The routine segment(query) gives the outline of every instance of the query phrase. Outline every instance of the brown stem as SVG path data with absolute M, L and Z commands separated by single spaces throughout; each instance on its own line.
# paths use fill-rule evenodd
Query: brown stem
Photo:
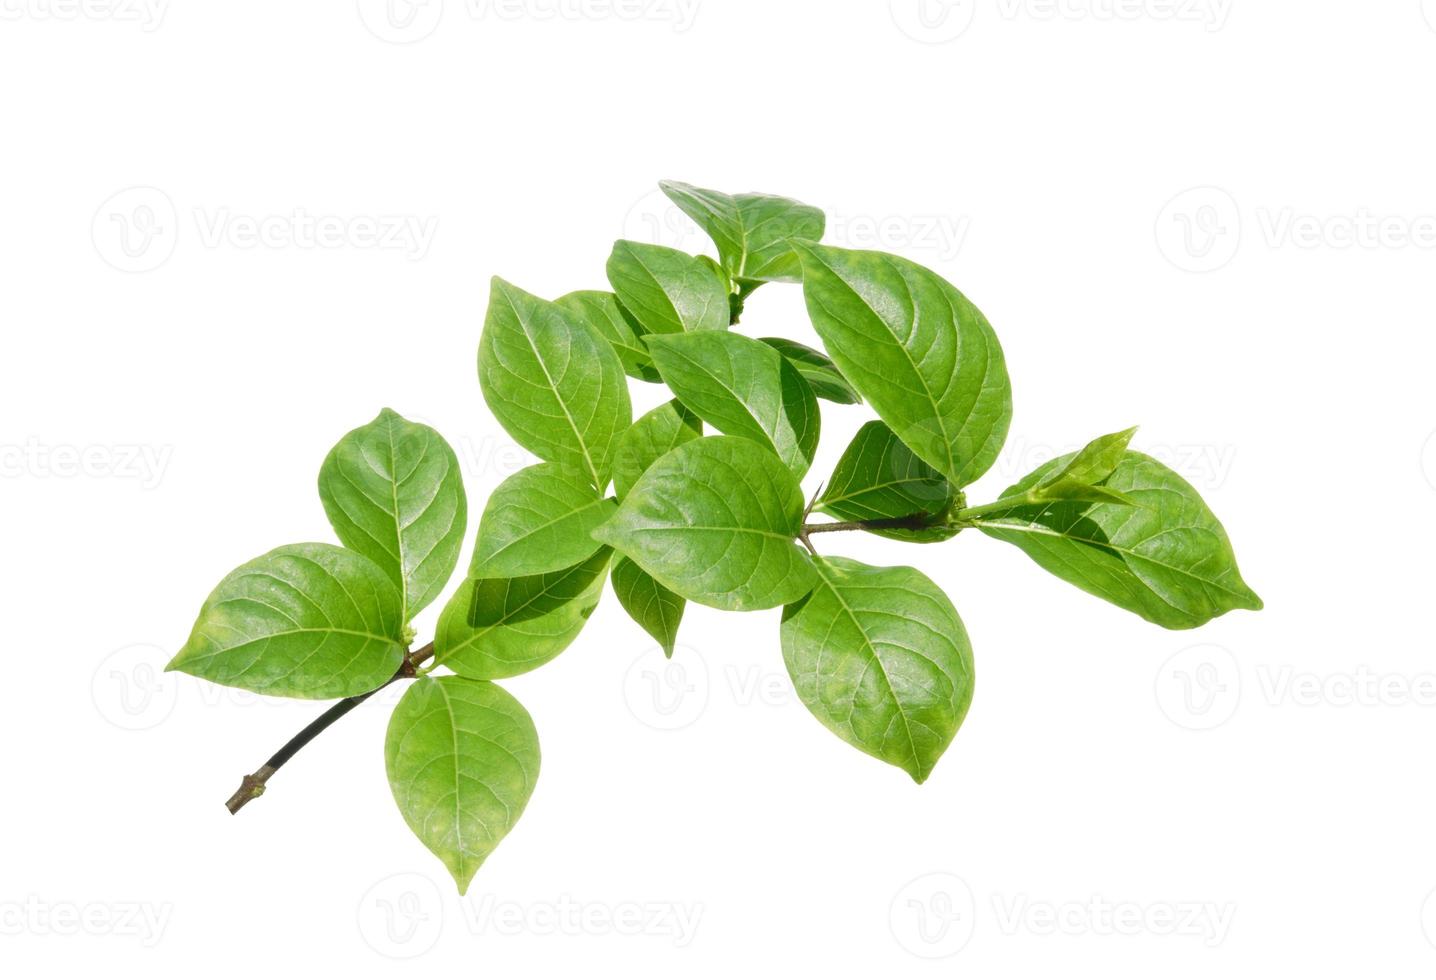
M 268 779 L 303 747 L 354 708 L 379 691 L 402 679 L 416 677 L 418 666 L 434 655 L 433 642 L 406 655 L 400 667 L 390 679 L 374 690 L 338 701 L 288 741 L 257 771 L 243 777 L 240 787 L 225 804 L 231 814 L 235 814 L 250 801 L 264 794 Z

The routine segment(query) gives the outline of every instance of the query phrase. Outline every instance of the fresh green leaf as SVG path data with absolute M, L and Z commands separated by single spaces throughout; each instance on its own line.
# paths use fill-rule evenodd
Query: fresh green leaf
M 821 210 L 787 198 L 753 193 L 731 195 L 674 181 L 664 181 L 660 185 L 665 194 L 706 232 L 715 243 L 723 266 L 734 281 L 799 281 L 802 273 L 791 244 L 794 239 L 816 241 L 822 238 L 825 227 L 825 216 Z
M 872 421 L 863 426 L 843 454 L 817 503 L 817 510 L 841 520 L 858 521 L 884 520 L 927 515 L 934 526 L 920 529 L 874 528 L 871 533 L 909 542 L 934 542 L 951 539 L 960 529 L 945 522 L 956 500 L 956 491 L 943 476 L 912 453 L 882 421 Z
M 282 546 L 237 568 L 221 581 L 204 603 L 189 640 L 167 666 L 216 683 L 267 695 L 316 699 L 342 698 L 371 691 L 386 683 L 398 669 L 404 656 L 402 602 L 399 589 L 379 565 L 359 553 L 328 544 L 313 543 Z
M 627 558 L 619 558 L 613 569 L 612 578 L 615 594 L 630 617 L 662 646 L 666 657 L 672 658 L 678 629 L 686 604 L 684 599 L 661 585 L 635 563 Z
M 959 291 L 931 271 L 909 261 L 883 253 L 799 245 L 803 263 L 805 297 L 814 326 L 840 371 L 908 447 L 960 488 L 974 481 L 994 463 L 1007 434 L 1012 412 L 1010 388 L 1002 350 L 987 320 Z
M 818 584 L 809 596 L 785 609 L 780 631 L 784 660 L 799 697 L 825 726 L 862 751 L 907 771 L 918 784 L 926 779 L 960 727 L 973 697 L 974 670 L 971 648 L 961 620 L 945 594 L 922 573 L 908 567 L 876 568 L 843 558 L 817 559 Z
M 467 504 L 457 457 L 445 440 L 433 428 L 407 421 L 387 407 L 370 423 L 347 434 L 329 453 L 320 469 L 319 492 L 326 513 L 342 544 L 376 562 L 401 590 L 404 604 L 402 619 L 405 624 L 438 596 L 454 571 L 465 532 Z
M 800 479 L 810 466 L 818 443 L 820 423 L 818 408 L 812 389 L 794 366 L 768 345 L 738 334 L 723 332 L 648 337 L 648 345 L 663 379 L 687 408 L 725 434 L 749 438 L 771 449 Z
M 571 568 L 534 576 L 469 580 L 451 599 L 440 616 L 435 635 L 435 665 L 445 665 L 459 675 L 476 679 L 496 679 L 528 672 L 556 658 L 577 638 L 599 601 L 611 554 L 608 548 L 601 548 L 590 557 Z
M 537 734 L 529 714 L 517 700 L 495 684 L 447 676 L 419 678 L 406 690 L 391 716 L 385 742 L 385 764 L 393 796 L 405 821 L 421 842 L 445 864 L 463 895 L 479 867 L 519 819 L 533 791 L 540 767 L 540 752 Z
M 817 397 L 841 404 L 854 404 L 862 402 L 862 398 L 851 386 L 826 354 L 800 343 L 779 337 L 767 337 L 760 340 L 779 351 L 799 372 L 810 385 Z
M 653 462 L 671 450 L 702 435 L 702 422 L 677 400 L 672 400 L 641 416 L 621 437 L 614 466 L 614 485 L 618 499 L 622 500 L 639 478 Z
M 1031 488 L 1025 495 L 1032 502 L 1078 501 L 1092 503 L 1117 503 L 1132 506 L 1136 503 L 1124 494 L 1104 484 L 1123 459 L 1136 427 L 1124 431 L 1103 436 L 1093 441 L 1073 456 L 1067 465 Z
M 617 504 L 611 499 L 604 499 L 588 480 L 559 464 L 545 463 L 524 468 L 501 483 L 490 497 L 482 516 L 469 574 L 469 578 L 506 578 L 535 575 L 567 568 L 582 562 L 600 548 L 590 532 L 611 517 Z
M 1232 609 L 1261 609 L 1263 603 L 1242 579 L 1226 532 L 1195 490 L 1177 474 L 1148 456 L 1128 450 L 1103 485 L 1128 497 L 1130 503 L 1059 502 L 1029 505 L 997 516 L 972 519 L 988 535 L 1018 546 L 1045 569 L 1086 591 L 1169 629 L 1192 629 Z M 1048 462 L 1002 495 L 1004 499 L 1019 496 L 1077 458 L 1071 455 Z
M 583 320 L 612 346 L 629 377 L 648 382 L 658 382 L 660 378 L 648 352 L 640 339 L 643 329 L 628 311 L 622 307 L 614 293 L 588 290 L 568 293 L 555 301 L 556 305 Z
M 626 497 L 613 518 L 595 532 L 595 537 L 630 558 L 665 587 L 688 599 L 725 610 L 763 609 L 795 601 L 812 588 L 816 576 L 809 558 L 793 542 L 801 527 L 804 502 L 796 479 L 772 453 L 747 438 L 720 436 L 690 441 L 653 463 Z
M 600 491 L 607 486 L 618 439 L 631 422 L 631 407 L 622 365 L 612 347 L 594 329 L 553 303 L 539 299 L 495 277 L 480 346 L 478 362 L 480 380 L 486 402 L 497 419 L 518 443 L 546 461 L 559 463 L 586 476 Z
M 726 330 L 729 325 L 730 310 L 727 283 L 711 266 L 698 257 L 667 247 L 619 240 L 615 245 L 607 264 L 608 277 L 621 305 L 631 312 L 646 333 L 679 333 L 687 331 Z

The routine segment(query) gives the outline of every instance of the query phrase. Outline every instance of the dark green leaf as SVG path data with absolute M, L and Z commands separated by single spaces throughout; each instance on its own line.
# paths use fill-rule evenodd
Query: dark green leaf
M 647 413 L 636 421 L 621 437 L 614 466 L 614 485 L 617 496 L 621 501 L 640 477 L 654 461 L 678 446 L 702 436 L 702 423 L 678 401 L 672 400 Z
M 630 311 L 646 333 L 679 333 L 688 331 L 723 330 L 728 329 L 730 312 L 727 283 L 711 266 L 698 257 L 662 246 L 620 241 L 615 244 L 607 265 L 608 278 L 623 307 Z
M 826 226 L 822 210 L 782 197 L 751 193 L 731 195 L 674 181 L 664 181 L 660 185 L 666 195 L 707 233 L 716 245 L 724 268 L 735 281 L 799 281 L 801 274 L 798 260 L 790 246 L 793 239 L 820 241 Z
M 722 331 L 648 338 L 649 347 L 663 379 L 687 408 L 725 434 L 749 438 L 771 449 L 800 478 L 809 469 L 816 450 L 820 429 L 818 407 L 811 388 L 791 363 L 770 346 L 741 335 Z
M 347 434 L 326 457 L 319 475 L 319 492 L 325 511 L 342 544 L 376 562 L 402 591 L 404 605 L 402 616 L 405 623 L 437 597 L 453 573 L 465 533 L 467 504 L 457 457 L 442 437 L 430 427 L 412 423 L 386 408 L 370 423 Z
M 872 421 L 861 428 L 840 459 L 818 502 L 817 510 L 842 520 L 865 521 L 902 518 L 927 514 L 936 526 L 922 529 L 874 529 L 873 533 L 903 541 L 930 542 L 948 540 L 957 533 L 957 528 L 943 523 L 955 501 L 955 490 L 943 476 L 912 453 L 882 421 Z
M 628 558 L 620 558 L 614 565 L 612 579 L 615 592 L 620 602 L 631 618 L 661 645 L 667 657 L 672 657 L 678 629 L 687 601 L 660 584 Z
M 882 253 L 813 246 L 798 246 L 803 261 L 805 297 L 813 324 L 838 368 L 906 445 L 960 488 L 972 482 L 993 464 L 1005 439 L 1011 416 L 1011 394 L 1002 350 L 987 320 L 961 293 L 936 274 L 910 261 Z
M 445 864 L 463 895 L 479 867 L 519 819 L 533 791 L 540 767 L 539 741 L 532 720 L 520 703 L 495 684 L 449 676 L 420 678 L 407 689 L 391 716 L 385 742 L 385 764 L 393 796 L 405 821 L 421 842 Z
M 543 459 L 584 474 L 599 489 L 606 488 L 618 439 L 631 422 L 631 407 L 622 365 L 612 347 L 592 328 L 563 309 L 495 278 L 479 350 L 479 377 L 486 401 L 496 418 L 516 441 Z
M 648 382 L 658 382 L 660 378 L 648 352 L 641 340 L 642 329 L 628 311 L 622 307 L 614 293 L 600 291 L 577 291 L 564 295 L 555 301 L 556 305 L 582 319 L 613 347 L 628 376 Z
M 585 477 L 551 462 L 525 468 L 502 482 L 489 499 L 481 519 L 469 578 L 504 578 L 535 575 L 565 569 L 583 561 L 600 548 L 590 532 L 611 517 L 616 505 L 612 499 L 604 499 Z
M 862 398 L 851 386 L 826 354 L 797 342 L 777 337 L 767 337 L 760 340 L 778 351 L 791 362 L 809 383 L 817 397 L 841 404 L 854 404 L 862 402 Z
M 1167 467 L 1145 455 L 1128 450 L 1103 485 L 1127 497 L 1129 503 L 1062 502 L 1030 505 L 1001 515 L 973 520 L 985 533 L 1018 546 L 1042 567 L 1080 588 L 1165 627 L 1176 629 L 1194 628 L 1232 609 L 1261 609 L 1261 599 L 1243 582 L 1226 532 L 1193 487 Z M 1075 457 L 1070 455 L 1049 462 L 1008 490 L 1002 497 L 1017 497 L 1068 465 Z
M 911 567 L 875 568 L 840 557 L 816 560 L 819 581 L 809 597 L 785 609 L 781 630 L 784 659 L 799 697 L 824 725 L 860 750 L 907 771 L 918 783 L 924 782 L 960 727 L 972 699 L 974 676 L 972 652 L 963 624 L 946 595 L 924 575 Z
M 469 580 L 451 599 L 440 616 L 435 636 L 435 664 L 446 666 L 459 675 L 476 679 L 493 679 L 513 676 L 535 669 L 560 655 L 577 637 L 599 602 L 610 556 L 609 548 L 601 548 L 592 556 L 571 568 L 534 576 Z
M 614 518 L 595 532 L 595 537 L 632 559 L 664 586 L 685 598 L 722 609 L 737 610 L 763 609 L 795 601 L 811 588 L 816 577 L 810 559 L 793 543 L 801 525 L 804 502 L 797 481 L 773 454 L 749 439 L 721 436 L 693 440 L 667 454 L 648 469 L 621 504 Z
M 332 545 L 315 543 L 287 545 L 246 563 L 226 576 L 205 601 L 189 640 L 167 667 L 218 683 L 268 695 L 317 699 L 342 698 L 374 690 L 393 677 L 404 655 L 401 592 L 382 568 L 362 554 Z

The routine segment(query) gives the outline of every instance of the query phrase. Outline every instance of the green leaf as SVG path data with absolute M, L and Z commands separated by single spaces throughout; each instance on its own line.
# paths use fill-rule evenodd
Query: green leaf
M 555 301 L 556 305 L 583 320 L 614 348 L 626 373 L 631 377 L 648 382 L 657 382 L 661 380 L 646 348 L 640 339 L 643 330 L 629 312 L 623 308 L 613 293 L 592 290 L 571 292 Z
M 407 421 L 387 407 L 370 423 L 345 435 L 326 457 L 319 474 L 319 493 L 326 513 L 342 544 L 376 562 L 403 592 L 402 621 L 406 623 L 439 595 L 455 568 L 466 528 L 467 503 L 457 458 L 448 444 L 433 428 Z
M 768 608 L 795 601 L 811 588 L 816 578 L 810 559 L 793 542 L 801 526 L 804 502 L 796 479 L 771 452 L 745 438 L 718 436 L 691 441 L 670 452 L 651 466 L 621 503 L 615 516 L 595 532 L 595 537 L 630 558 L 663 585 L 683 597 L 714 607 L 737 611 Z
M 463 895 L 480 866 L 517 822 L 531 795 L 540 769 L 540 752 L 537 734 L 529 714 L 517 700 L 495 684 L 447 676 L 419 678 L 406 690 L 391 716 L 385 742 L 385 765 L 393 796 L 405 821 L 421 842 L 445 864 Z
M 674 181 L 664 181 L 660 185 L 665 194 L 703 229 L 715 243 L 723 266 L 734 281 L 799 281 L 801 274 L 799 262 L 792 249 L 792 239 L 820 241 L 825 229 L 825 216 L 821 210 L 787 198 L 753 193 L 731 195 Z
M 817 510 L 841 520 L 866 521 L 903 518 L 921 514 L 929 515 L 936 526 L 922 529 L 885 528 L 873 529 L 872 533 L 909 542 L 935 542 L 951 539 L 960 529 L 945 523 L 956 500 L 956 491 L 944 477 L 912 453 L 882 421 L 873 421 L 864 425 L 844 452 L 817 503 Z
M 678 628 L 687 602 L 682 597 L 665 588 L 628 558 L 620 558 L 614 565 L 612 578 L 615 594 L 630 617 L 662 646 L 666 657 L 672 658 Z
M 631 407 L 622 365 L 612 347 L 589 325 L 553 303 L 539 299 L 495 277 L 478 357 L 480 383 L 487 403 L 497 420 L 520 445 L 547 461 L 559 463 L 586 476 L 600 490 L 607 486 L 618 438 L 631 422 Z
M 482 516 L 469 573 L 469 578 L 499 578 L 534 575 L 565 569 L 585 560 L 600 548 L 590 535 L 593 529 L 611 517 L 617 503 L 601 496 L 586 479 L 558 464 L 546 463 L 527 467 L 504 480 L 491 495 Z
M 728 285 L 713 267 L 698 257 L 668 247 L 618 240 L 607 263 L 607 275 L 620 303 L 632 313 L 645 332 L 662 334 L 709 330 L 725 330 L 729 327 L 730 310 Z
M 883 253 L 799 245 L 804 274 L 804 292 L 813 324 L 840 371 L 906 445 L 961 489 L 992 466 L 1005 439 L 1011 416 L 1011 393 L 1002 350 L 987 320 L 959 291 L 931 271 L 906 260 Z
M 702 436 L 702 422 L 677 400 L 672 400 L 647 413 L 636 421 L 621 437 L 614 466 L 614 485 L 618 499 L 622 500 L 639 478 L 657 459 L 678 446 Z
M 1177 474 L 1148 456 L 1128 450 L 1104 484 L 1125 496 L 1131 503 L 1056 502 L 1030 505 L 993 517 L 976 518 L 970 521 L 991 536 L 1018 546 L 1042 567 L 1082 589 L 1169 629 L 1192 629 L 1232 609 L 1261 609 L 1263 603 L 1241 578 L 1226 531 L 1193 488 Z M 1070 464 L 1074 454 L 1047 463 L 1008 490 L 1003 498 L 1019 496 Z
M 876 568 L 843 558 L 817 559 L 819 582 L 809 597 L 785 609 L 780 631 L 784 660 L 799 697 L 825 726 L 858 749 L 907 771 L 917 783 L 924 782 L 960 727 L 972 699 L 974 678 L 972 651 L 963 624 L 947 596 L 922 573 L 908 567 Z
M 285 545 L 239 567 L 223 579 L 205 601 L 188 641 L 167 666 L 207 680 L 267 695 L 315 699 L 342 698 L 374 690 L 392 678 L 404 657 L 402 603 L 400 591 L 381 567 L 359 553 L 326 543 Z
M 1104 485 L 1124 457 L 1131 440 L 1137 430 L 1133 428 L 1103 436 L 1093 441 L 1073 456 L 1068 464 L 1027 491 L 1026 495 L 1033 502 L 1079 501 L 1093 503 L 1117 503 L 1132 506 L 1136 502 L 1119 491 Z
M 768 345 L 738 334 L 723 332 L 650 337 L 647 342 L 663 379 L 686 407 L 724 434 L 749 438 L 771 449 L 800 478 L 809 469 L 817 447 L 820 424 L 818 407 L 812 390 L 794 366 Z
M 462 676 L 478 679 L 498 679 L 531 671 L 557 657 L 575 640 L 598 604 L 611 554 L 608 548 L 601 548 L 590 557 L 570 568 L 544 574 L 514 578 L 471 579 L 453 596 L 441 614 L 435 635 L 435 665 L 444 665 Z
M 841 404 L 854 404 L 862 402 L 862 398 L 851 386 L 827 355 L 803 344 L 780 337 L 767 337 L 760 340 L 779 351 L 799 372 L 810 385 L 817 397 Z

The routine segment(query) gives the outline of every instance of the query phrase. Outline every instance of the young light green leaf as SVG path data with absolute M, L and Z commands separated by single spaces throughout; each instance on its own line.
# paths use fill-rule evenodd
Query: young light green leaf
M 611 517 L 617 503 L 602 497 L 586 478 L 558 464 L 546 463 L 527 467 L 504 480 L 491 495 L 482 516 L 469 573 L 470 578 L 506 578 L 535 575 L 571 567 L 592 555 L 599 547 L 590 532 Z
M 556 305 L 583 320 L 613 346 L 628 376 L 647 382 L 657 382 L 661 380 L 646 348 L 640 339 L 643 329 L 627 310 L 623 308 L 613 293 L 591 290 L 568 293 L 555 301 Z
M 516 441 L 543 459 L 582 473 L 600 490 L 607 486 L 618 438 L 631 422 L 631 407 L 622 365 L 612 347 L 589 325 L 553 303 L 539 299 L 495 277 L 478 357 L 480 380 L 485 399 L 496 418 Z
M 611 552 L 602 547 L 589 558 L 570 568 L 535 576 L 470 580 L 454 594 L 441 614 L 435 635 L 435 665 L 444 665 L 460 675 L 476 679 L 498 679 L 531 671 L 557 657 L 576 639 L 599 602 Z
M 621 437 L 614 465 L 614 486 L 618 499 L 622 500 L 640 477 L 654 461 L 673 449 L 702 435 L 702 422 L 677 400 L 672 400 L 641 416 Z
M 709 235 L 717 247 L 723 266 L 734 281 L 799 281 L 801 274 L 798 260 L 790 244 L 795 239 L 819 241 L 825 230 L 825 216 L 821 210 L 787 198 L 753 193 L 731 195 L 674 181 L 664 181 L 660 185 L 665 194 Z
M 607 265 L 607 275 L 620 303 L 632 313 L 645 332 L 662 334 L 709 330 L 725 330 L 729 327 L 730 310 L 728 285 L 714 269 L 700 258 L 668 247 L 619 240 L 615 244 Z
M 1241 578 L 1227 534 L 1193 487 L 1171 470 L 1148 456 L 1128 450 L 1104 485 L 1124 495 L 1131 503 L 1046 502 L 971 521 L 989 535 L 1017 546 L 1048 571 L 1085 590 L 1166 628 L 1192 629 L 1232 609 L 1261 609 L 1262 602 Z M 1003 494 L 1004 498 L 1019 496 L 1068 465 L 1076 456 L 1066 456 L 1044 465 Z
M 664 587 L 628 558 L 619 558 L 614 565 L 612 575 L 614 591 L 622 606 L 632 619 L 660 644 L 669 659 L 673 656 L 677 633 L 686 605 L 686 600 Z
M 692 440 L 654 462 L 625 498 L 614 517 L 595 532 L 595 537 L 630 558 L 665 587 L 688 599 L 718 608 L 738 611 L 769 608 L 794 601 L 810 590 L 817 576 L 807 555 L 793 542 L 801 526 L 804 501 L 796 479 L 769 450 L 745 438 L 722 436 Z
M 907 260 L 883 253 L 798 245 L 803 264 L 805 297 L 812 321 L 827 350 L 845 377 L 908 447 L 961 489 L 986 471 L 996 459 L 1008 431 L 1012 409 L 1010 388 L 1002 350 L 987 320 L 957 289 L 929 270 Z
M 749 438 L 769 448 L 801 479 L 810 466 L 819 440 L 820 417 L 813 391 L 794 366 L 768 345 L 738 334 L 723 332 L 648 337 L 648 345 L 663 379 L 686 407 L 724 434 Z
M 520 703 L 496 684 L 450 676 L 420 678 L 407 689 L 391 716 L 385 742 L 385 765 L 393 796 L 406 823 L 424 845 L 446 865 L 463 895 L 480 866 L 519 819 L 532 793 L 540 769 L 540 748 L 532 719 Z
M 326 457 L 319 475 L 319 493 L 330 522 L 343 545 L 368 557 L 386 571 L 401 590 L 404 604 L 402 619 L 406 623 L 438 596 L 454 571 L 466 527 L 467 503 L 457 458 L 448 444 L 433 428 L 407 421 L 387 407 L 370 423 L 345 435 Z
M 944 523 L 956 500 L 956 491 L 943 476 L 912 453 L 882 421 L 872 421 L 863 426 L 843 454 L 817 503 L 817 510 L 841 520 L 866 521 L 903 518 L 915 515 L 929 515 L 934 526 L 920 529 L 876 528 L 871 533 L 909 542 L 934 542 L 948 540 L 958 532 L 958 528 Z
M 862 398 L 851 386 L 826 354 L 798 342 L 778 337 L 766 337 L 759 340 L 777 350 L 793 365 L 810 385 L 817 397 L 841 404 L 854 404 L 862 402 Z
M 960 618 L 945 594 L 922 573 L 908 567 L 876 568 L 840 557 L 816 560 L 819 582 L 809 596 L 785 609 L 780 631 L 784 660 L 799 697 L 825 726 L 858 749 L 904 770 L 918 783 L 924 782 L 960 727 L 973 697 L 974 670 L 970 643 Z
M 374 690 L 392 678 L 404 656 L 401 592 L 384 570 L 362 554 L 326 543 L 285 545 L 239 567 L 224 578 L 205 601 L 188 641 L 167 666 L 207 680 L 267 695 L 316 699 L 342 698 Z

